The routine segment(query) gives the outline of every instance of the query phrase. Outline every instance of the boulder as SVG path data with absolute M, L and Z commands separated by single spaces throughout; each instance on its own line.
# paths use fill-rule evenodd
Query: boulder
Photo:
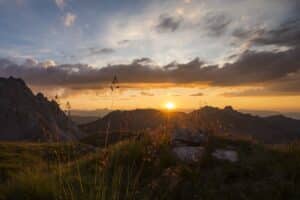
M 238 160 L 238 154 L 237 152 L 233 150 L 217 149 L 212 153 L 212 156 L 216 158 L 217 159 L 222 160 L 226 160 L 232 162 L 237 162 Z
M 199 162 L 203 156 L 204 154 L 205 149 L 204 147 L 186 146 L 182 146 L 180 147 L 174 147 L 172 150 L 177 159 L 178 159 L 184 162 L 190 163 Z
M 205 144 L 207 141 L 207 135 L 203 133 L 203 132 L 185 128 L 178 128 L 174 130 L 171 135 L 171 142 L 172 146 L 177 146 L 175 147 L 182 146 L 199 146 Z

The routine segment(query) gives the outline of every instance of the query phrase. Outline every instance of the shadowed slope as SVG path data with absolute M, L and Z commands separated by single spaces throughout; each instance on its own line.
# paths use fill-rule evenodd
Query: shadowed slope
M 1 123 L 0 128 L 0 139 L 4 140 L 68 140 L 75 139 L 82 134 L 80 131 L 59 107 L 55 101 L 49 101 L 40 93 L 34 95 L 29 88 L 28 88 L 23 80 L 10 77 L 11 78 L 0 78 L 0 119 Z

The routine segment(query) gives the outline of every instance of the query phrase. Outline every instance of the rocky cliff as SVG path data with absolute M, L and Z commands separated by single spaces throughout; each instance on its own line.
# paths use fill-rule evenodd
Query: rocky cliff
M 40 93 L 35 96 L 29 88 L 28 88 L 23 80 L 10 77 L 11 78 L 0 78 L 0 140 L 18 140 L 41 141 L 50 141 L 75 140 L 83 134 L 81 132 L 77 127 L 65 114 L 59 107 L 55 101 L 50 101 Z

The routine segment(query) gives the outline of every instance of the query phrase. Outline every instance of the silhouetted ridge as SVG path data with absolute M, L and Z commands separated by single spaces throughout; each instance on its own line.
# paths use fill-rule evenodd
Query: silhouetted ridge
M 300 121 L 292 119 L 282 116 L 273 116 L 264 118 L 247 114 L 241 113 L 235 110 L 231 106 L 227 106 L 223 109 L 222 109 L 207 106 L 195 111 L 194 111 L 188 115 L 190 123 L 190 126 L 196 126 L 199 128 L 212 131 L 216 134 L 222 134 L 241 135 L 248 136 L 263 142 L 270 143 L 280 143 L 290 141 L 296 139 L 300 137 Z
M 188 114 L 176 112 L 166 113 L 158 110 L 148 109 L 144 109 L 128 111 L 114 111 L 102 118 L 94 122 L 83 125 L 80 127 L 88 133 L 105 132 L 109 123 L 109 131 L 134 131 L 150 129 L 155 129 L 165 125 L 168 118 L 168 125 L 188 127 L 201 130 L 215 134 L 221 135 L 244 136 L 248 137 L 267 143 L 284 143 L 300 138 L 300 120 L 291 119 L 284 116 L 274 116 L 265 118 L 242 113 L 235 110 L 230 106 L 227 106 L 223 109 L 209 106 L 205 106 Z
M 50 101 L 41 93 L 34 95 L 22 79 L 10 77 L 8 78 L 0 78 L 0 119 L 1 123 L 0 128 L 0 140 L 41 140 L 45 141 L 54 140 L 68 140 L 75 139 L 82 134 L 79 130 L 60 108 L 55 101 Z
M 169 117 L 172 121 L 177 120 L 181 117 L 185 115 L 184 113 L 172 112 L 168 114 L 164 112 L 158 110 L 152 109 L 135 109 L 137 110 L 125 111 L 114 111 L 101 118 L 94 122 L 86 124 L 80 127 L 87 132 L 98 132 L 105 131 L 109 125 L 109 130 L 114 131 L 139 131 L 148 129 L 154 129 L 164 125 Z

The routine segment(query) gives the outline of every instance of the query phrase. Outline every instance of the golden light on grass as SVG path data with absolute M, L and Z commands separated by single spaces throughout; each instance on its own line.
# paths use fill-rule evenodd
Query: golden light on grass
M 175 105 L 173 102 L 168 102 L 165 104 L 165 108 L 168 110 L 174 110 L 176 106 Z

